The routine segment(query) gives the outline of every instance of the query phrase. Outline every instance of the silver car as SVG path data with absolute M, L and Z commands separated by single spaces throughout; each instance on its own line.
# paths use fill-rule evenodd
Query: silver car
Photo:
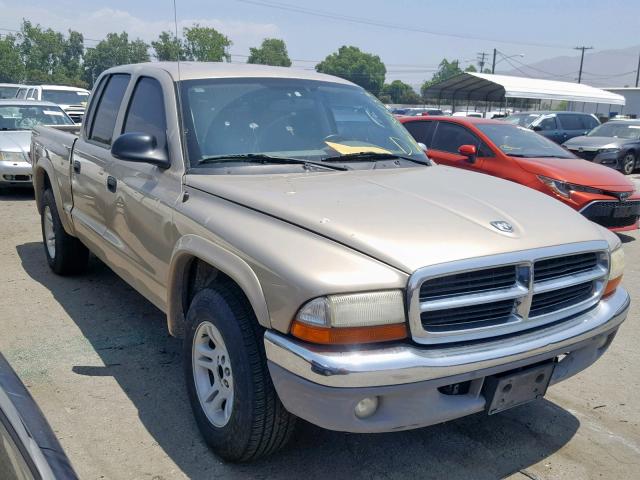
M 32 186 L 31 167 L 28 159 L 31 137 L 31 130 L 39 124 L 59 126 L 64 125 L 74 126 L 74 122 L 58 105 L 48 102 L 17 100 L 0 100 L 0 187 Z

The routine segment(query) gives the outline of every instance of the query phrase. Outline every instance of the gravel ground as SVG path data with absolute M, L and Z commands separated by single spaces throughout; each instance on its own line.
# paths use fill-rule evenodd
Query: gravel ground
M 0 350 L 8 358 L 44 412 L 82 479 L 281 478 L 411 478 L 488 479 L 506 477 L 517 479 L 556 479 L 637 478 L 640 467 L 640 398 L 639 303 L 634 303 L 629 317 L 607 354 L 596 364 L 578 376 L 550 389 L 547 398 L 491 417 L 476 415 L 433 427 L 391 434 L 363 435 L 330 432 L 302 422 L 289 448 L 271 458 L 252 465 L 226 465 L 208 451 L 197 431 L 185 393 L 180 357 L 180 341 L 168 336 L 164 315 L 96 260 L 87 275 L 74 278 L 58 278 L 48 270 L 42 249 L 39 222 L 31 193 L 17 191 L 0 195 L 0 286 Z M 625 284 L 635 298 L 640 298 L 640 234 L 623 235 L 627 257 Z

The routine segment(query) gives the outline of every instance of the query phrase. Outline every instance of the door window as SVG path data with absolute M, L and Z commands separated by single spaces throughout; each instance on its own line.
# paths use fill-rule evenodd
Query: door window
M 157 80 L 147 77 L 142 77 L 137 83 L 131 100 L 128 109 L 123 129 L 123 133 L 130 133 L 135 132 L 153 135 L 157 141 L 158 148 L 163 149 L 166 147 L 166 121 L 163 94 L 161 86 Z
M 553 116 L 541 120 L 538 126 L 542 131 L 546 131 L 557 130 L 557 123 L 556 118 L 557 117 Z
M 31 90 L 30 88 L 27 94 L 27 99 L 36 99 L 35 94 L 35 88 L 32 88 Z
M 431 148 L 437 150 L 458 154 L 459 147 L 463 145 L 473 145 L 477 147 L 479 157 L 489 157 L 494 156 L 490 148 L 473 133 L 463 126 L 448 122 L 439 122 L 435 132 L 435 137 L 433 140 Z
M 97 106 L 91 130 L 90 139 L 106 145 L 110 145 L 112 140 L 117 116 L 123 97 L 129 81 L 130 75 L 126 74 L 115 74 L 110 77 Z
M 26 97 L 27 89 L 25 88 L 20 88 L 17 93 L 16 96 L 16 98 L 21 99 L 25 99 Z
M 585 130 L 590 130 L 598 126 L 600 124 L 599 123 L 593 116 L 589 115 L 585 115 L 583 118 L 584 126 L 585 126 Z
M 409 122 L 403 124 L 406 128 L 417 141 L 422 143 L 429 148 L 431 145 L 433 134 L 435 127 L 435 122 L 431 121 L 415 121 Z
M 560 121 L 564 130 L 583 130 L 586 128 L 583 122 L 583 115 L 575 114 L 564 114 L 560 116 Z

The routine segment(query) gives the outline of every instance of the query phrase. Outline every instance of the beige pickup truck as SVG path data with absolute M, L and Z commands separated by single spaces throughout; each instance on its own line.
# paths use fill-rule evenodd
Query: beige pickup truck
M 435 165 L 387 110 L 366 91 L 344 80 L 303 70 L 247 65 L 192 63 L 153 63 L 116 67 L 101 74 L 92 95 L 84 124 L 75 133 L 39 126 L 32 135 L 31 162 L 47 262 L 57 274 L 80 274 L 86 267 L 90 251 L 166 314 L 170 333 L 184 339 L 184 367 L 189 397 L 200 431 L 216 453 L 227 460 L 248 461 L 270 453 L 287 443 L 297 416 L 327 429 L 354 432 L 383 432 L 422 427 L 479 412 L 493 414 L 544 396 L 547 387 L 586 368 L 604 353 L 627 314 L 630 298 L 620 285 L 624 260 L 620 239 L 556 200 L 522 186 L 495 178 Z

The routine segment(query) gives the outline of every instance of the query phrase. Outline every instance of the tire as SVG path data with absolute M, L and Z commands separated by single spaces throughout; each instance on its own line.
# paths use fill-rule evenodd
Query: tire
M 622 160 L 622 163 L 620 171 L 625 175 L 629 175 L 633 173 L 635 169 L 636 157 L 634 153 L 630 151 L 625 154 Z
M 42 203 L 41 226 L 45 255 L 50 268 L 57 274 L 62 276 L 78 274 L 84 272 L 88 266 L 89 254 L 89 250 L 76 238 L 66 233 L 59 217 L 53 193 L 50 189 L 44 191 Z
M 183 347 L 183 356 L 188 395 L 198 427 L 206 442 L 215 453 L 225 460 L 233 462 L 251 461 L 271 454 L 284 446 L 292 435 L 296 418 L 286 410 L 280 401 L 274 388 L 268 370 L 262 337 L 264 330 L 258 323 L 251 307 L 244 296 L 235 286 L 223 283 L 199 291 L 192 300 L 187 315 L 187 327 Z

